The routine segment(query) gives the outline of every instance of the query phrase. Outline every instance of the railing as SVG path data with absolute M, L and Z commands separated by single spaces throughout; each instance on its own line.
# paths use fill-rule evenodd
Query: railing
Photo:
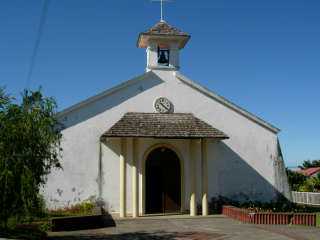
M 292 191 L 292 201 L 295 203 L 304 204 L 309 205 L 320 206 L 320 193 L 306 192 L 300 192 Z

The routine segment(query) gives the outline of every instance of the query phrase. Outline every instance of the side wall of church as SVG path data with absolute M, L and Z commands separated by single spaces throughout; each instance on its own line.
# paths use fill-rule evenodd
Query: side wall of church
M 147 74 L 123 88 L 82 107 L 74 110 L 62 117 L 64 125 L 62 146 L 63 150 L 62 160 L 63 170 L 55 171 L 50 175 L 44 193 L 49 207 L 53 208 L 69 206 L 87 199 L 97 199 L 101 196 L 111 212 L 119 212 L 119 139 L 110 140 L 100 145 L 100 136 L 114 124 L 127 112 L 154 112 L 153 103 L 158 96 L 166 97 L 173 103 L 175 112 L 182 112 L 191 113 L 216 128 L 226 133 L 231 139 L 220 141 L 209 140 L 208 147 L 209 197 L 224 196 L 241 200 L 250 199 L 266 201 L 273 199 L 277 192 L 275 180 L 275 159 L 277 159 L 277 138 L 276 134 L 180 81 L 172 71 L 155 71 Z M 184 171 L 184 208 L 189 209 L 189 150 L 189 140 L 146 140 L 139 140 L 138 154 L 139 166 L 139 209 L 141 214 L 143 206 L 142 195 L 142 167 L 145 151 L 155 144 L 162 143 L 171 144 L 183 159 Z M 131 211 L 132 190 L 131 185 L 131 173 L 132 149 L 128 140 L 127 147 L 127 190 L 127 211 Z M 197 199 L 200 204 L 201 179 L 200 161 L 197 161 Z M 101 155 L 102 172 L 99 172 L 99 161 Z

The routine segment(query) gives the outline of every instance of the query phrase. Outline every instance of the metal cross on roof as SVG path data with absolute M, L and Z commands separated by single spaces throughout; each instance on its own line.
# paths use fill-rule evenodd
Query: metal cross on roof
M 163 22 L 164 21 L 163 12 L 163 6 L 164 2 L 170 2 L 173 0 L 150 0 L 153 2 L 160 2 L 161 12 L 161 20 L 159 21 Z

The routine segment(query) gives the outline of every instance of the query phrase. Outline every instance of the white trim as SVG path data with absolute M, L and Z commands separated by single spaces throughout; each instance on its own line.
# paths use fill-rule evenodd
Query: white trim
M 69 113 L 85 106 L 102 98 L 112 94 L 118 91 L 135 83 L 141 80 L 142 80 L 152 73 L 153 74 L 152 70 L 141 75 L 126 81 L 117 85 L 98 94 L 88 98 L 63 110 L 59 112 L 58 112 L 57 116 L 60 118 Z
M 179 66 L 175 66 L 171 65 L 167 66 L 155 65 L 157 66 L 147 65 L 147 71 L 158 70 L 174 71 L 178 71 L 180 68 Z
M 181 72 L 176 72 L 176 77 L 180 79 L 182 82 L 195 89 L 213 99 L 239 113 L 245 117 L 249 119 L 271 131 L 277 134 L 281 131 L 280 129 L 267 122 L 251 113 L 240 107 L 223 97 L 211 91 L 197 83 L 196 83 L 180 73 Z

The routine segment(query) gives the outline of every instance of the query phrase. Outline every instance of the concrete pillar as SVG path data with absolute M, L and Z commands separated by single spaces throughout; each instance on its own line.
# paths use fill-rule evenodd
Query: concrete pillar
M 138 139 L 134 138 L 133 139 L 133 143 L 132 145 L 133 149 L 132 168 L 132 217 L 134 218 L 138 217 L 138 193 L 139 195 L 138 186 L 138 143 Z
M 126 156 L 126 140 L 125 138 L 121 138 L 120 141 L 120 156 L 119 156 L 120 172 L 120 211 L 119 209 L 120 214 L 120 218 L 122 218 L 126 217 Z
M 207 160 L 208 162 L 207 151 L 207 141 L 204 139 L 202 139 L 201 142 L 201 163 L 202 181 L 202 214 L 203 216 L 207 216 L 208 214 L 208 167 Z
M 189 168 L 190 184 L 190 216 L 196 216 L 197 212 L 196 195 L 196 172 L 195 162 L 196 152 L 195 153 L 196 147 L 196 140 L 190 140 L 190 147 L 189 145 L 190 153 L 190 160 L 189 158 L 190 164 Z

